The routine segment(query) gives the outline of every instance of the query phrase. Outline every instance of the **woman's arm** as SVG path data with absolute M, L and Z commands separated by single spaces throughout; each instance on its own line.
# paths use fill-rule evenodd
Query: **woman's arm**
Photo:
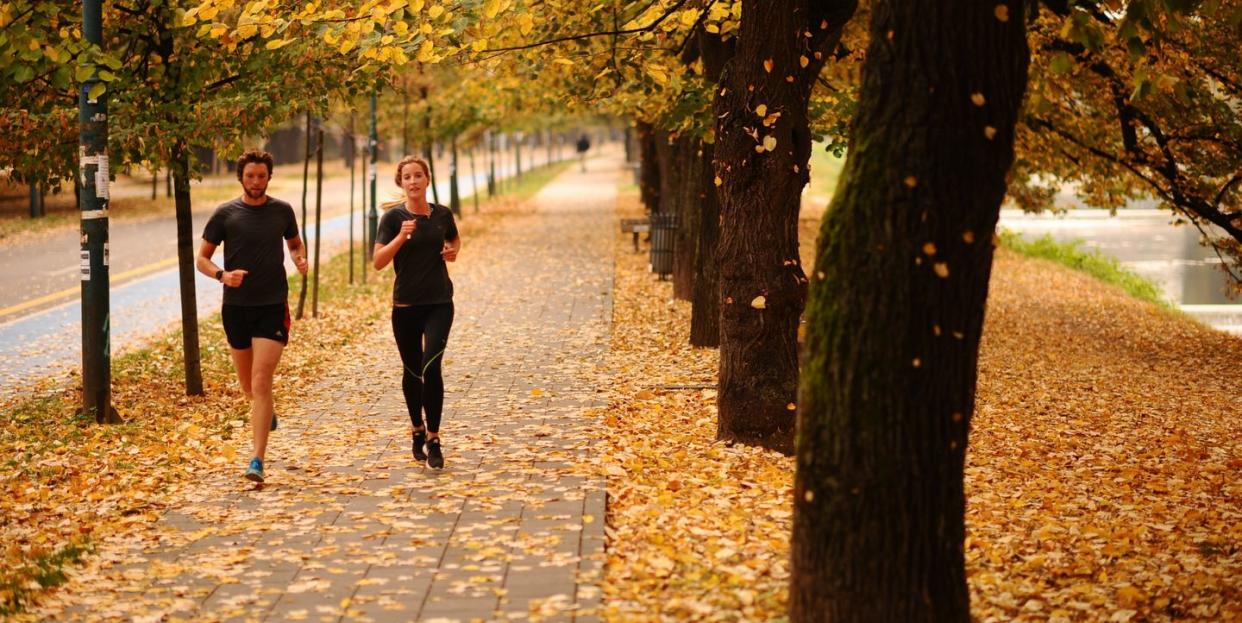
M 461 247 L 461 237 L 459 236 L 452 240 L 446 241 L 442 252 L 442 256 L 446 262 L 451 262 L 456 260 L 458 252 Z
M 391 262 L 399 250 L 405 243 L 415 230 L 418 222 L 414 219 L 402 221 L 399 231 L 395 237 L 386 244 L 376 242 L 373 248 L 373 264 L 376 271 L 381 270 Z

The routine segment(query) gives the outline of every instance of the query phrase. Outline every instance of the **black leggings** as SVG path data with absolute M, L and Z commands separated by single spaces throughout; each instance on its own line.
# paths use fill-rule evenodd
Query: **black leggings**
M 428 431 L 438 434 L 444 402 L 444 387 L 441 366 L 454 316 L 454 307 L 452 302 L 437 304 L 394 307 L 392 314 L 392 327 L 403 364 L 402 387 L 411 423 L 416 428 L 423 426 L 422 410 L 426 412 L 426 426 Z

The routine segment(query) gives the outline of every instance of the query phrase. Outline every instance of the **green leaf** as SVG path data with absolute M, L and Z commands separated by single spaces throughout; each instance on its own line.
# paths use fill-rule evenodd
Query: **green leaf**
M 14 71 L 14 80 L 19 83 L 24 83 L 30 81 L 34 76 L 34 72 L 32 68 L 27 65 L 18 65 Z
M 93 74 L 95 69 L 93 65 L 80 65 L 76 68 L 74 76 L 77 82 L 84 82 L 90 78 Z
M 71 88 L 73 84 L 71 70 L 65 66 L 61 66 L 52 74 L 52 83 L 55 88 L 62 90 L 67 90 Z
M 1068 73 L 1073 69 L 1073 59 L 1068 53 L 1062 52 L 1058 52 L 1053 56 L 1050 67 L 1054 74 L 1061 75 Z
M 87 96 L 88 100 L 98 100 L 106 91 L 106 84 L 102 82 L 95 82 L 90 88 Z
M 102 70 L 99 75 L 100 79 L 106 82 L 111 82 L 117 79 L 116 74 L 111 71 L 107 70 Z

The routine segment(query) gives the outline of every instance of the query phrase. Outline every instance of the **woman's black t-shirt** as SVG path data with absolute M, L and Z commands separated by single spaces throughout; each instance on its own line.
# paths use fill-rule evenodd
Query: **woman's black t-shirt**
M 393 260 L 396 277 L 394 282 L 393 303 L 401 305 L 418 305 L 452 302 L 453 286 L 448 274 L 447 265 L 441 254 L 445 242 L 456 239 L 458 233 L 451 210 L 443 206 L 432 204 L 429 216 L 415 216 L 402 205 L 391 208 L 381 218 L 377 232 L 377 242 L 382 245 L 389 244 L 399 233 L 401 222 L 417 218 L 418 224 L 412 235 L 397 252 Z

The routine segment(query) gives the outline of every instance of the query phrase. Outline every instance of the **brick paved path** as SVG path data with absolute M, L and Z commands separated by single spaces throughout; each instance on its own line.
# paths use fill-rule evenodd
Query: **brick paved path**
M 284 417 L 269 450 L 268 485 L 250 491 L 240 480 L 244 452 L 230 469 L 177 494 L 187 502 L 166 514 L 150 537 L 133 543 L 103 542 L 89 571 L 81 572 L 44 610 L 48 618 L 89 620 L 372 621 L 502 620 L 597 621 L 604 550 L 604 480 L 592 466 L 599 420 L 583 412 L 596 404 L 596 367 L 606 353 L 611 315 L 613 210 L 619 160 L 595 159 L 585 175 L 574 167 L 549 184 L 534 200 L 535 211 L 506 216 L 476 239 L 465 238 L 460 260 L 451 270 L 456 286 L 456 317 L 445 362 L 446 410 L 442 430 L 448 466 L 439 472 L 414 464 L 410 458 L 409 426 L 400 393 L 400 364 L 385 316 L 371 337 L 353 348 L 352 364 L 306 392 L 305 416 Z

